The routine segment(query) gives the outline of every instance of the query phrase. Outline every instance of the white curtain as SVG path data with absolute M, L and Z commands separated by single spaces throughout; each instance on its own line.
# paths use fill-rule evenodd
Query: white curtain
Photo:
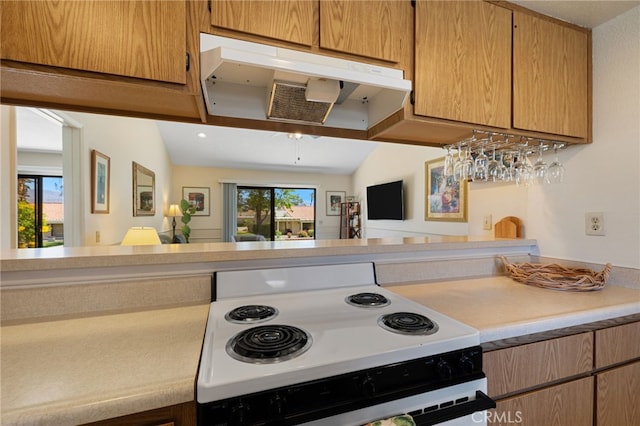
M 228 242 L 232 242 L 232 237 L 237 231 L 237 183 L 222 183 L 223 199 L 223 241 Z

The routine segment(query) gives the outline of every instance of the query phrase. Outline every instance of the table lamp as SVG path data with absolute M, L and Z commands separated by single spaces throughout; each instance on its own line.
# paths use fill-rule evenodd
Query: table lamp
M 176 217 L 181 216 L 182 216 L 182 212 L 179 205 L 175 204 L 171 204 L 169 208 L 168 215 L 173 217 L 172 222 L 172 238 L 174 238 L 176 234 L 175 235 L 176 225 Z
M 151 227 L 131 227 L 127 232 L 124 238 L 120 244 L 124 246 L 129 245 L 151 245 L 162 244 L 156 230 Z

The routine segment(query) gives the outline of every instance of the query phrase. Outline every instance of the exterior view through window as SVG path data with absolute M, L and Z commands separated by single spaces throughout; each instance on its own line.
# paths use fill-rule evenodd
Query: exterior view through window
M 264 240 L 273 241 L 280 241 L 306 239 L 315 239 L 315 202 L 316 190 L 304 188 L 251 187 L 245 186 L 238 186 L 237 195 L 237 232 L 234 239 L 238 241 Z
M 18 207 L 18 248 L 49 247 L 64 244 L 64 216 L 63 177 L 57 176 L 19 175 L 17 193 Z

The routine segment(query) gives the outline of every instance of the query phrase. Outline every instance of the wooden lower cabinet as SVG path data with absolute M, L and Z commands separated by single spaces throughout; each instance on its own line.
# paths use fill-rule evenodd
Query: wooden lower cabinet
M 635 426 L 640 425 L 640 405 L 638 401 L 640 397 L 640 361 L 596 374 L 597 388 L 596 411 L 596 426 L 607 426 L 611 425 L 620 426 Z
M 488 379 L 488 394 L 498 402 L 496 409 L 487 411 L 487 423 L 493 425 L 519 424 L 530 426 L 572 425 L 617 426 L 640 426 L 640 321 L 621 323 L 613 319 L 592 331 L 486 351 L 483 356 L 483 369 Z M 527 341 L 524 336 L 518 340 Z M 517 338 L 507 344 L 514 344 Z
M 516 424 L 528 426 L 583 426 L 592 425 L 593 415 L 593 376 L 581 379 L 508 398 L 498 401 L 496 409 L 487 412 L 487 424 L 494 425 L 503 425 Z M 620 423 L 607 423 L 612 426 Z
M 196 426 L 196 416 L 195 401 L 185 403 L 161 408 L 114 418 L 100 421 L 93 423 L 83 425 L 85 426 L 138 426 L 142 425 L 147 426 Z

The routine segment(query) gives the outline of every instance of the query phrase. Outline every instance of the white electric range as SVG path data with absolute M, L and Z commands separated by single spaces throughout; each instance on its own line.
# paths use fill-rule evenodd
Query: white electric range
M 474 424 L 485 424 L 482 411 L 494 403 L 486 395 L 486 380 L 482 371 L 482 354 L 477 330 L 376 285 L 373 263 L 357 263 L 283 268 L 225 271 L 216 274 L 197 383 L 198 423 L 204 425 L 284 425 L 288 424 L 357 425 L 399 414 L 410 414 L 418 425 L 447 421 L 451 424 L 468 424 L 475 412 Z

